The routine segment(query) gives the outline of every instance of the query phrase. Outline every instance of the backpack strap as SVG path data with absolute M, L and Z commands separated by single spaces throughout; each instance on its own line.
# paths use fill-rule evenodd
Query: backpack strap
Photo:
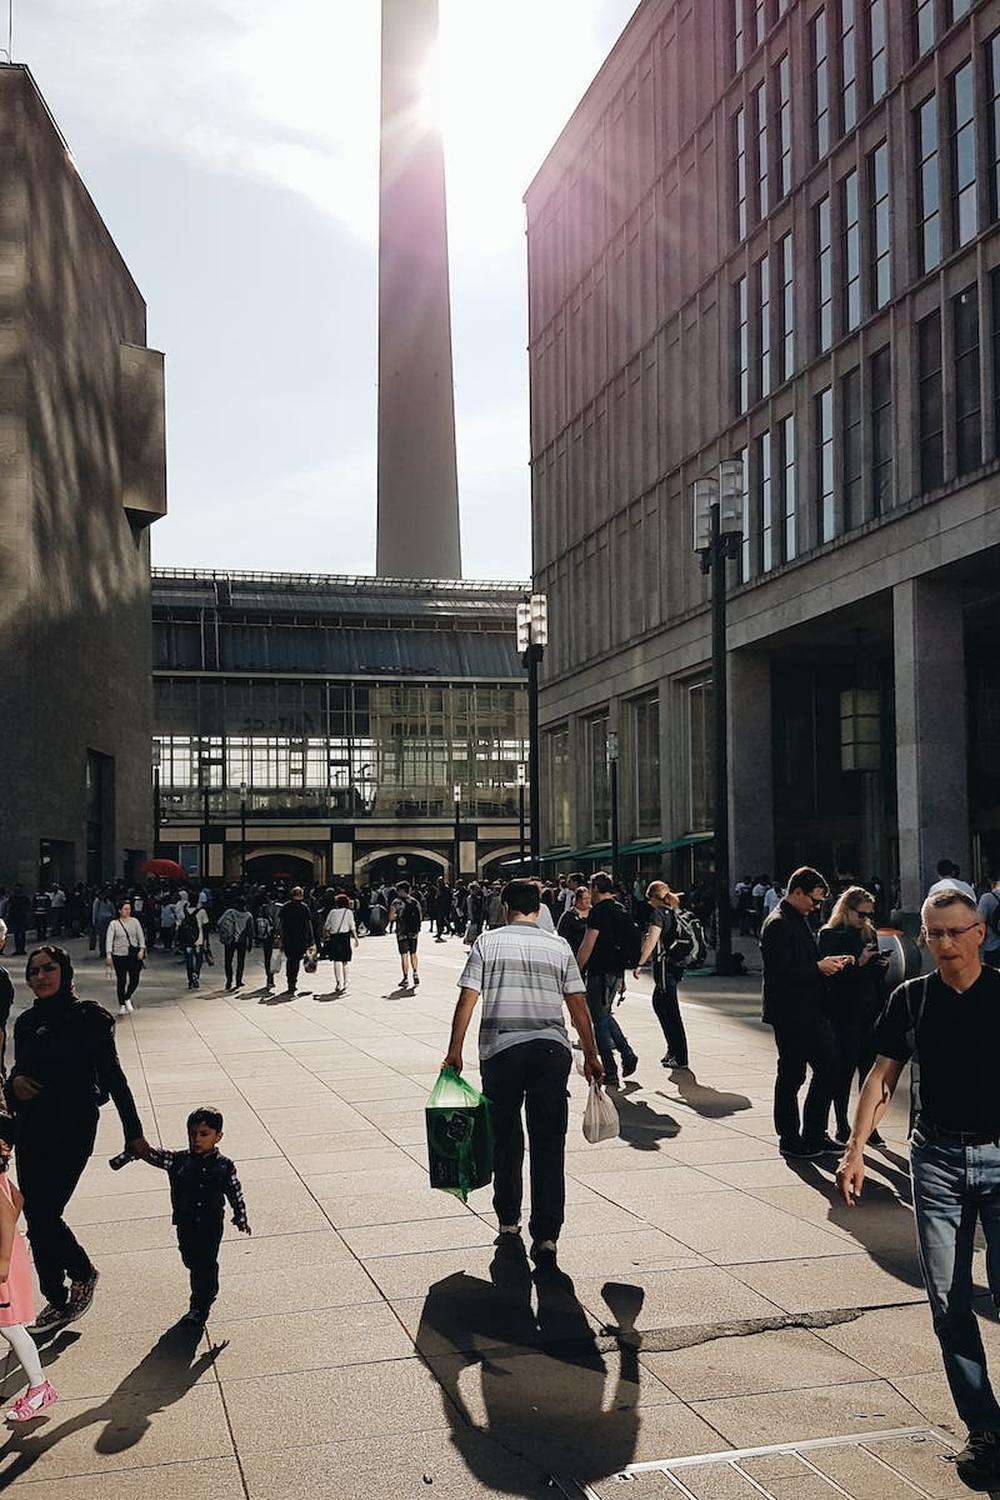
M 905 992 L 908 1023 L 906 1033 L 906 1042 L 910 1052 L 910 1109 L 908 1135 L 912 1135 L 913 1130 L 921 1109 L 920 1068 L 917 1044 L 917 1035 L 927 1002 L 930 975 L 926 975 L 905 985 Z

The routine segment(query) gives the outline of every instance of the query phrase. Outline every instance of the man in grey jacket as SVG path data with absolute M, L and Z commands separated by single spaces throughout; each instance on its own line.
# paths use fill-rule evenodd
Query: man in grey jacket
M 253 943 L 254 921 L 251 913 L 247 910 L 245 900 L 240 897 L 224 911 L 216 927 L 224 947 L 226 991 L 234 989 L 234 956 L 235 960 L 235 988 L 243 987 L 246 956 Z

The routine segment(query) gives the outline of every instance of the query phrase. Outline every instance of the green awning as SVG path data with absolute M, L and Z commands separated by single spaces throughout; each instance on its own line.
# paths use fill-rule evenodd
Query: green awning
M 611 845 L 605 846 L 591 846 L 586 848 L 573 850 L 551 849 L 540 856 L 541 861 L 545 862 L 568 861 L 602 861 L 611 857 Z
M 642 854 L 663 854 L 709 842 L 715 837 L 711 832 L 686 835 L 668 842 L 650 841 L 635 841 L 624 846 L 620 850 L 621 855 Z

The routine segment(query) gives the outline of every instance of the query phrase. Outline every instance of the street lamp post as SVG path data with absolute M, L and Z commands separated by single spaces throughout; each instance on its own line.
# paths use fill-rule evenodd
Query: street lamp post
M 453 884 L 460 879 L 460 825 L 461 803 L 461 787 L 458 783 L 453 786 L 454 815 L 453 836 Z
M 519 873 L 524 874 L 525 858 L 525 804 L 526 768 L 523 763 L 518 763 L 517 770 L 518 802 L 519 814 Z
M 613 879 L 618 880 L 620 834 L 619 825 L 619 748 L 617 731 L 612 730 L 607 733 L 606 751 L 609 778 L 611 855 L 611 871 Z
M 540 760 L 538 688 L 538 671 L 548 640 L 547 611 L 547 595 L 534 594 L 517 605 L 517 648 L 528 675 L 529 751 L 528 777 L 530 794 L 530 849 L 532 865 L 537 872 L 540 854 Z
M 246 824 L 247 816 L 247 805 L 246 801 L 248 788 L 246 782 L 242 781 L 239 788 L 240 794 L 241 847 L 241 882 L 246 885 L 247 873 L 247 828 Z
M 203 883 L 207 881 L 209 873 L 210 822 L 209 786 L 203 783 L 202 794 L 203 800 L 202 854 L 201 867 L 201 878 Z
M 161 748 L 158 742 L 152 745 L 153 808 L 153 857 L 158 858 L 161 835 L 162 814 L 161 791 Z
M 721 976 L 743 973 L 743 956 L 732 952 L 729 807 L 726 560 L 738 558 L 743 538 L 744 472 L 742 460 L 724 460 L 720 465 L 717 477 L 698 479 L 693 486 L 695 551 L 700 554 L 702 572 L 711 577 L 712 620 L 714 835 L 716 902 L 716 973 Z

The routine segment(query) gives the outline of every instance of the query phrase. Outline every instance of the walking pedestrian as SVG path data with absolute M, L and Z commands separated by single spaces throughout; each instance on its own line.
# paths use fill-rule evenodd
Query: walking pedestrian
M 592 904 L 587 920 L 587 931 L 576 956 L 581 972 L 585 975 L 587 997 L 607 1087 L 618 1088 L 620 1081 L 615 1055 L 617 1049 L 621 1059 L 621 1077 L 631 1077 L 638 1065 L 638 1058 L 612 1012 L 618 994 L 624 994 L 624 973 L 629 964 L 628 948 L 631 940 L 632 924 L 625 910 L 615 898 L 615 884 L 609 875 L 599 871 L 590 881 Z
M 984 924 L 986 934 L 982 952 L 982 961 L 994 969 L 1000 969 L 1000 874 L 993 873 L 990 880 L 990 889 L 984 892 L 978 903 L 979 914 Z
M 122 1123 L 126 1147 L 136 1152 L 146 1144 L 134 1100 L 115 1048 L 113 1017 L 98 1004 L 77 998 L 70 954 L 54 944 L 34 948 L 27 958 L 26 980 L 35 998 L 32 1007 L 19 1015 L 14 1027 L 14 1062 L 5 1093 L 16 1122 L 18 1178 L 39 1285 L 48 1302 L 33 1325 L 36 1332 L 50 1330 L 81 1317 L 91 1305 L 99 1273 L 62 1217 L 93 1150 L 101 1104 L 112 1099 Z
M 32 1421 L 57 1400 L 57 1393 L 44 1376 L 37 1347 L 27 1327 L 34 1323 L 35 1307 L 30 1259 L 24 1239 L 17 1227 L 24 1200 L 21 1192 L 9 1178 L 10 1147 L 0 1136 L 0 1333 L 20 1364 L 28 1380 L 28 1388 L 5 1414 L 7 1420 L 15 1423 Z M 13 1122 L 6 1119 L 0 1123 L 11 1130 Z
M 223 912 L 217 925 L 217 930 L 224 949 L 225 987 L 228 992 L 234 988 L 234 958 L 235 962 L 235 989 L 243 986 L 246 957 L 253 944 L 254 920 L 247 908 L 243 896 L 236 898 L 233 904 Z
M 932 974 L 905 982 L 894 991 L 876 1027 L 876 1059 L 858 1101 L 850 1140 L 836 1173 L 846 1204 L 857 1206 L 865 1178 L 864 1146 L 886 1111 L 907 1061 L 910 1065 L 913 1206 L 922 1272 L 946 1374 L 958 1414 L 968 1429 L 968 1441 L 955 1458 L 959 1478 L 978 1489 L 1000 1488 L 1000 1408 L 990 1382 L 980 1330 L 973 1307 L 973 1258 L 978 1220 L 986 1240 L 986 1270 L 994 1302 L 1000 1297 L 1000 1098 L 1000 974 L 979 958 L 985 930 L 975 899 L 952 887 L 927 898 L 922 906 L 922 935 L 937 966 Z
M 419 986 L 418 959 L 418 942 L 422 919 L 422 911 L 419 903 L 411 894 L 409 882 L 402 881 L 397 884 L 397 895 L 390 908 L 390 925 L 394 924 L 402 971 L 400 988 L 407 989 L 411 968 L 413 989 Z
M 652 1005 L 665 1039 L 667 1051 L 661 1061 L 662 1066 L 671 1070 L 687 1069 L 689 1060 L 687 1037 L 678 1001 L 678 985 L 683 974 L 683 965 L 671 964 L 670 949 L 678 935 L 678 913 L 681 898 L 664 881 L 654 881 L 646 888 L 645 899 L 651 914 L 634 977 L 639 977 L 640 968 L 651 961 L 654 985 Z
M 305 901 L 303 887 L 296 886 L 292 890 L 290 900 L 282 905 L 278 913 L 278 928 L 281 946 L 285 956 L 287 994 L 295 996 L 300 965 L 308 950 L 314 945 L 315 937 L 311 913 Z
M 837 1080 L 837 1048 L 825 1007 L 825 982 L 854 961 L 850 956 L 820 957 L 808 917 L 819 908 L 829 889 L 825 878 L 813 867 L 800 867 L 790 876 L 786 895 L 764 923 L 760 936 L 763 965 L 763 1022 L 773 1027 L 778 1058 L 774 1095 L 774 1121 L 781 1153 L 787 1157 L 810 1158 L 841 1149 L 826 1133 L 830 1105 Z M 800 1126 L 798 1095 L 809 1069 L 812 1074 Z
M 353 949 L 359 942 L 354 913 L 348 896 L 342 892 L 336 897 L 334 905 L 327 916 L 323 931 L 328 954 L 334 965 L 335 994 L 347 994 L 347 970 L 353 956 Z
M 105 886 L 95 895 L 91 909 L 91 947 L 98 955 L 105 954 L 107 929 L 115 914 L 115 907 L 110 887 Z
M 7 905 L 6 919 L 9 930 L 13 933 L 15 946 L 15 955 L 22 956 L 26 953 L 26 934 L 31 908 L 30 900 L 20 883 L 15 883 Z
M 265 973 L 266 990 L 271 991 L 274 987 L 273 954 L 277 933 L 277 919 L 278 905 L 271 893 L 259 906 L 255 919 L 255 937 L 261 949 Z
M 833 1098 L 837 1140 L 845 1144 L 851 1132 L 848 1109 L 851 1086 L 856 1071 L 860 1089 L 875 1059 L 875 1025 L 885 1001 L 883 982 L 889 958 L 880 955 L 874 921 L 875 905 L 873 895 L 861 886 L 851 886 L 837 899 L 829 919 L 819 933 L 818 950 L 821 957 L 848 955 L 853 961 L 827 980 L 828 1010 L 837 1046 L 838 1066 Z M 885 1145 L 877 1131 L 869 1139 L 873 1146 Z
M 576 888 L 572 906 L 560 918 L 557 927 L 557 934 L 568 942 L 575 958 L 578 953 L 587 929 L 587 920 L 591 906 L 591 895 L 589 887 L 585 884 Z
M 515 1248 L 520 1245 L 524 1142 L 522 1106 L 526 1115 L 530 1161 L 531 1205 L 529 1224 L 532 1257 L 540 1269 L 554 1266 L 557 1242 L 565 1214 L 565 1139 L 568 1117 L 567 1082 L 573 1058 L 562 1012 L 565 1003 L 580 1041 L 586 1078 L 600 1082 L 602 1073 L 581 974 L 566 943 L 538 927 L 539 891 L 531 880 L 512 880 L 503 891 L 509 924 L 482 934 L 474 942 L 461 975 L 448 1052 L 443 1065 L 462 1071 L 465 1036 L 478 999 L 484 1001 L 479 1036 L 479 1057 L 484 1091 L 490 1100 L 494 1132 L 494 1208 L 499 1223 L 497 1246 Z
M 451 918 L 453 901 L 453 893 L 443 876 L 437 882 L 433 896 L 433 912 L 436 929 L 436 942 L 444 942 Z
M 200 988 L 200 977 L 204 955 L 204 943 L 208 922 L 208 918 L 204 908 L 190 905 L 185 892 L 175 907 L 176 941 L 183 954 L 189 990 Z
M 113 968 L 116 979 L 119 1014 L 123 1016 L 133 1012 L 132 998 L 138 988 L 142 967 L 146 954 L 144 931 L 137 917 L 133 916 L 130 900 L 124 899 L 118 905 L 116 917 L 108 924 L 105 949 L 107 973 L 110 979 Z

